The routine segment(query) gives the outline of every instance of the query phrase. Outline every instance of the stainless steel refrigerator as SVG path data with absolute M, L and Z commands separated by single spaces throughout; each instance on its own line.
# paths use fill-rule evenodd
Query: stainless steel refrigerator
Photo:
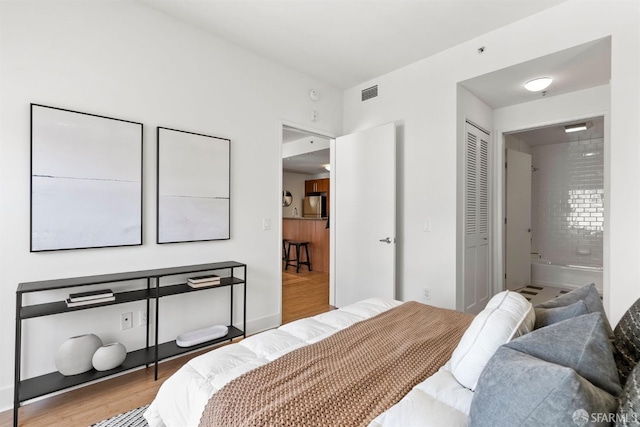
M 327 218 L 326 205 L 326 196 L 322 195 L 314 195 L 312 196 L 308 196 L 303 199 L 303 218 Z

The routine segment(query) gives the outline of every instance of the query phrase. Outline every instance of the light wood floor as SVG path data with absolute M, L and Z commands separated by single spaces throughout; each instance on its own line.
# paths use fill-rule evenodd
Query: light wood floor
M 282 307 L 283 305 L 282 322 L 283 324 L 302 318 L 326 312 L 332 309 L 329 303 L 329 275 L 323 272 L 307 271 L 306 267 L 301 267 L 300 272 L 296 274 L 294 268 L 290 267 L 287 271 L 283 270 Z
M 141 370 L 22 406 L 19 410 L 19 425 L 33 427 L 85 427 L 110 417 L 136 408 L 151 402 L 155 396 L 161 384 L 188 360 L 209 350 L 204 350 L 159 364 L 159 381 L 154 381 L 153 368 Z M 290 267 L 286 273 L 283 269 L 283 323 L 331 310 L 328 303 L 329 297 L 328 273 L 302 271 L 298 274 Z M 0 413 L 0 426 L 12 426 L 13 410 Z

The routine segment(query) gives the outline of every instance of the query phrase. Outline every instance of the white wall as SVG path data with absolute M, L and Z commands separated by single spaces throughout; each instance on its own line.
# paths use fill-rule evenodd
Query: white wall
M 531 146 L 528 144 L 520 140 L 514 136 L 507 133 L 504 137 L 504 148 L 513 150 L 525 153 L 531 154 Z
M 292 204 L 288 207 L 282 207 L 282 214 L 284 218 L 293 217 L 293 209 L 296 208 L 298 217 L 302 217 L 303 199 L 305 195 L 305 180 L 313 179 L 309 175 L 289 172 L 283 172 L 283 190 L 287 190 L 291 192 L 293 197 Z
M 351 132 L 391 121 L 401 125 L 402 137 L 398 141 L 402 188 L 399 192 L 399 260 L 401 293 L 405 298 L 419 294 L 419 289 L 429 284 L 433 288 L 432 304 L 454 308 L 456 303 L 456 162 L 458 134 L 456 84 L 462 81 L 606 36 L 612 36 L 611 119 L 610 137 L 611 188 L 604 191 L 610 196 L 608 232 L 605 236 L 605 266 L 608 251 L 610 259 L 609 269 L 610 293 L 605 288 L 605 301 L 611 320 L 615 324 L 631 301 L 640 296 L 640 247 L 634 243 L 640 236 L 640 197 L 628 197 L 628 182 L 637 182 L 640 178 L 637 166 L 640 156 L 638 141 L 640 137 L 640 86 L 640 4 L 635 1 L 602 1 L 585 2 L 570 0 L 557 6 L 418 62 L 347 90 L 344 95 L 345 133 Z M 380 97 L 364 103 L 360 101 L 360 90 L 378 83 Z M 515 108 L 510 113 L 513 122 L 530 122 L 527 112 Z M 424 217 L 431 218 L 432 233 L 422 233 L 421 226 Z M 487 46 L 484 54 L 479 56 L 475 50 L 480 46 Z M 494 129 L 499 129 L 495 116 Z
M 212 262 L 231 259 L 249 264 L 247 317 L 249 333 L 280 323 L 281 249 L 278 227 L 262 231 L 262 218 L 279 219 L 281 206 L 281 143 L 282 121 L 308 127 L 310 109 L 318 110 L 321 119 L 312 126 L 331 135 L 342 131 L 342 93 L 314 79 L 275 64 L 175 20 L 137 2 L 127 1 L 54 1 L 0 2 L 0 321 L 0 393 L 0 411 L 12 404 L 13 344 L 15 311 L 15 291 L 19 282 Z M 144 246 L 29 254 L 29 106 L 31 102 L 140 122 L 144 123 Z M 163 126 L 231 139 L 231 239 L 227 241 L 155 245 L 155 126 Z M 139 310 L 138 305 L 126 305 L 66 314 L 25 322 L 25 372 L 29 375 L 53 371 L 53 354 L 62 341 L 71 336 L 87 332 L 96 332 L 106 341 L 121 340 L 130 348 L 143 345 L 144 327 L 119 332 L 119 313 Z M 225 293 L 198 294 L 198 299 L 187 296 L 163 299 L 161 336 L 171 340 L 180 330 L 225 321 L 225 313 L 216 314 L 216 308 L 226 307 Z M 312 104 L 307 94 L 312 87 L 324 94 L 321 100 Z

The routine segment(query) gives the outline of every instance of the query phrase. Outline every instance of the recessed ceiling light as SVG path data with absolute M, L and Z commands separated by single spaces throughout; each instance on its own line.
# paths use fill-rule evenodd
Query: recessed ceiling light
M 525 88 L 530 91 L 535 92 L 541 91 L 547 88 L 551 84 L 553 79 L 549 77 L 541 77 L 539 78 L 533 79 L 525 83 Z
M 327 169 L 325 170 L 330 171 L 330 164 L 326 164 L 322 166 L 325 168 L 323 169 Z
M 577 123 L 579 124 L 566 125 L 565 128 L 565 132 L 567 133 L 581 131 L 586 130 L 588 127 L 586 123 Z

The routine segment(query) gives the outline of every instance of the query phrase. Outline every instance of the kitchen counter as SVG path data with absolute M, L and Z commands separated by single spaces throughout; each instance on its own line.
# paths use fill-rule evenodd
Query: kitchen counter
M 309 242 L 309 252 L 312 271 L 329 272 L 329 234 L 330 230 L 326 228 L 327 218 L 314 218 L 292 217 L 290 218 L 283 218 L 283 239 L 288 240 L 305 241 Z M 301 270 L 306 268 L 306 266 L 302 266 Z M 292 271 L 291 266 L 288 271 Z
M 329 218 L 325 217 L 321 218 L 307 218 L 298 216 L 296 217 L 283 217 L 283 220 L 308 220 L 325 221 Z

